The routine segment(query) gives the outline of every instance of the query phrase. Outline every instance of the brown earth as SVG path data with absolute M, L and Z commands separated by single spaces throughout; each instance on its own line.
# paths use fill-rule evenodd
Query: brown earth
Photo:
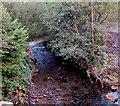
M 79 70 L 82 72 L 77 72 L 76 70 L 76 74 L 74 71 L 75 70 L 70 67 L 68 67 L 60 65 L 61 66 L 57 66 L 54 70 L 42 72 L 36 73 L 35 72 L 32 78 L 32 81 L 34 85 L 23 95 L 20 97 L 22 98 L 24 102 L 22 103 L 27 104 L 79 104 L 83 103 L 85 104 L 92 103 L 96 103 L 101 94 L 106 92 L 106 90 L 109 90 L 109 87 L 105 85 L 104 84 L 104 88 L 102 88 L 100 82 L 96 82 L 94 77 L 93 79 L 92 77 L 93 82 L 92 84 L 90 80 L 86 75 L 86 74 L 81 71 L 83 70 Z M 13 97 L 13 101 L 15 104 L 19 104 L 21 102 L 18 102 L 19 97 L 15 97 L 17 98 L 16 101 Z M 18 95 L 16 94 L 16 96 L 20 96 Z

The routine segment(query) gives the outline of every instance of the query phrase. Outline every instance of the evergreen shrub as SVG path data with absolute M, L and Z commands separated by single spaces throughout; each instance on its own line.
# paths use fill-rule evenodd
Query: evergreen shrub
M 30 58 L 28 53 L 26 52 L 26 48 L 28 48 L 29 47 L 26 41 L 26 40 L 28 37 L 27 30 L 23 27 L 22 26 L 17 20 L 12 21 L 12 19 L 10 16 L 10 15 L 3 6 L 0 6 L 0 13 L 2 13 L 2 17 L 0 20 L 1 21 L 0 28 L 1 40 L 1 45 L 0 56 L 2 61 L 1 62 L 1 66 L 2 64 L 1 71 L 0 69 L 2 76 L 2 86 L 3 92 L 2 92 L 5 97 L 7 93 L 8 94 L 12 94 L 15 93 L 17 89 L 25 90 L 27 87 L 27 85 L 30 85 L 30 78 L 31 74 L 29 64 L 28 62 Z

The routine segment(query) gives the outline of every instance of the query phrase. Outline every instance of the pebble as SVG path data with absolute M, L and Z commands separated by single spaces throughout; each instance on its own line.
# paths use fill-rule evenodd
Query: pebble
M 52 77 L 48 77 L 48 80 L 54 81 L 56 80 Z
M 43 97 L 46 97 L 48 95 L 43 95 Z
M 56 89 L 57 92 L 61 92 L 61 89 Z
M 12 102 L 2 101 L 0 102 L 0 106 L 4 106 L 2 105 L 9 106 L 13 106 L 13 103 Z

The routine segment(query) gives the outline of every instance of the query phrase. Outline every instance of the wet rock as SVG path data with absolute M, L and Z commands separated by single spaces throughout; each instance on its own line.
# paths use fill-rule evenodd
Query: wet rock
M 107 94 L 103 94 L 99 100 L 98 99 L 97 104 L 119 104 L 120 106 L 120 93 L 118 92 L 111 92 Z
M 2 101 L 0 102 L 0 106 L 5 106 L 3 105 L 8 106 L 13 106 L 13 103 L 12 102 Z
M 116 95 L 112 93 L 109 93 L 105 96 L 106 100 L 113 102 L 114 102 L 118 99 L 117 95 Z
M 46 97 L 48 95 L 43 95 L 43 97 Z
M 48 77 L 48 80 L 50 81 L 54 81 L 56 80 L 52 77 Z
M 32 57 L 36 60 L 35 65 L 40 71 L 43 71 L 52 69 L 55 65 L 55 60 L 53 54 L 49 51 L 47 49 L 44 45 L 44 43 L 39 43 L 41 44 L 37 44 L 33 46 L 32 47 Z

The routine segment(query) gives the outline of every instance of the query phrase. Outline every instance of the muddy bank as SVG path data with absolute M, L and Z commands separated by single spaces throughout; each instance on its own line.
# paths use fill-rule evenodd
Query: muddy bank
M 25 101 L 26 104 L 80 104 L 85 103 L 83 104 L 93 103 L 97 103 L 98 99 L 100 96 L 100 95 L 105 93 L 109 88 L 108 86 L 104 86 L 104 88 L 101 88 L 101 86 L 99 82 L 95 82 L 95 79 L 93 78 L 94 83 L 91 83 L 88 77 L 82 72 L 73 72 L 75 71 L 71 68 L 60 65 L 53 69 L 54 70 L 48 71 L 40 72 L 33 75 L 32 80 L 33 84 L 34 84 L 30 89 L 29 94 L 29 98 L 26 98 Z M 79 71 L 81 71 L 80 69 Z

